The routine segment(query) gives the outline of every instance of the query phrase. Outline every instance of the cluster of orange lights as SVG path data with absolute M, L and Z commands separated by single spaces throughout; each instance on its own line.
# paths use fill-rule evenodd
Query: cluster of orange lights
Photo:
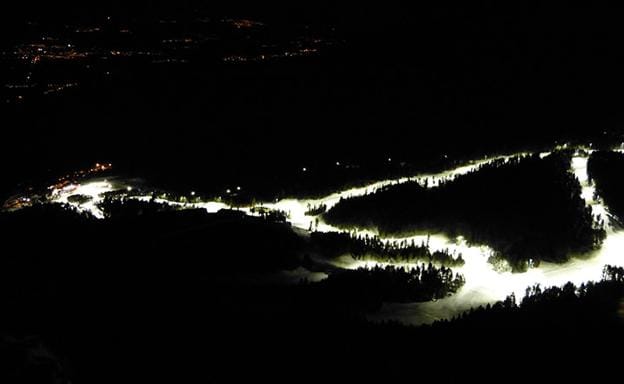
M 318 49 L 314 48 L 305 48 L 294 51 L 286 51 L 281 53 L 263 54 L 252 56 L 233 55 L 224 57 L 223 60 L 225 62 L 239 62 L 262 61 L 272 60 L 290 57 L 297 57 L 308 56 L 313 55 L 318 53 Z
M 90 55 L 85 52 L 79 52 L 75 50 L 72 44 L 62 45 L 31 44 L 30 44 L 18 48 L 17 53 L 21 59 L 35 64 L 39 63 L 42 59 L 55 60 L 67 60 L 82 59 L 87 57 Z
M 83 170 L 77 171 L 72 174 L 65 175 L 59 178 L 56 183 L 50 186 L 49 189 L 54 190 L 60 190 L 64 188 L 73 183 L 74 180 L 80 178 L 88 176 L 97 173 L 107 171 L 112 169 L 112 163 L 97 163 L 90 168 Z
M 21 208 L 32 206 L 32 201 L 30 198 L 21 196 L 15 196 L 10 198 L 4 203 L 2 208 L 5 210 L 10 210 L 8 211 L 14 210 L 23 209 Z
M 110 163 L 96 163 L 94 167 L 93 167 L 88 171 L 93 172 L 99 172 L 106 171 L 112 169 L 112 164 Z
M 229 20 L 230 24 L 239 29 L 246 28 L 250 28 L 254 27 L 261 26 L 264 24 L 262 23 L 247 19 L 236 19 L 232 20 Z

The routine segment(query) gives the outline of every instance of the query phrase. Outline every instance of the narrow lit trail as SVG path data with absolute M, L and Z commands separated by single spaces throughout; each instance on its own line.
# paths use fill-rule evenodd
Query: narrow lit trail
M 466 276 L 466 284 L 453 296 L 434 302 L 403 304 L 385 304 L 380 312 L 370 318 L 374 320 L 394 319 L 406 323 L 416 325 L 430 323 L 436 320 L 450 318 L 475 306 L 491 304 L 504 299 L 512 293 L 520 300 L 524 295 L 526 288 L 538 284 L 543 287 L 561 286 L 569 282 L 579 285 L 585 282 L 601 280 L 603 267 L 608 264 L 619 266 L 624 265 L 624 260 L 621 254 L 624 247 L 624 231 L 618 231 L 608 225 L 606 239 L 600 249 L 585 255 L 574 255 L 568 263 L 558 264 L 542 262 L 540 267 L 531 269 L 524 273 L 497 273 L 487 261 L 490 251 L 487 247 L 477 248 L 463 245 L 462 250 L 467 265 L 457 270 Z M 592 207 L 595 219 L 608 217 L 608 211 L 602 202 L 593 199 L 594 187 L 588 183 L 587 166 L 588 156 L 576 155 L 572 161 L 572 171 L 579 180 L 583 189 L 582 195 L 588 205 Z
M 574 255 L 570 261 L 564 264 L 541 263 L 539 268 L 532 268 L 523 273 L 499 272 L 487 260 L 493 254 L 492 248 L 467 244 L 461 236 L 453 239 L 441 234 L 425 234 L 403 238 L 382 238 L 384 242 L 407 240 L 419 243 L 428 241 L 432 251 L 447 249 L 455 255 L 461 254 L 466 264 L 453 270 L 464 275 L 467 283 L 453 296 L 431 302 L 403 304 L 384 304 L 381 311 L 370 317 L 371 321 L 392 319 L 415 325 L 429 323 L 441 319 L 450 318 L 476 306 L 496 303 L 513 293 L 519 300 L 523 297 L 527 288 L 537 284 L 543 287 L 561 286 L 570 281 L 575 284 L 600 280 L 604 265 L 624 266 L 624 260 L 620 254 L 624 248 L 624 232 L 608 226 L 608 233 L 601 249 L 584 255 Z M 309 227 L 322 232 L 340 232 L 340 229 L 324 223 L 321 218 L 305 215 L 310 206 L 326 205 L 329 210 L 342 198 L 362 196 L 388 185 L 417 181 L 423 185 L 426 179 L 429 187 L 435 187 L 441 182 L 477 170 L 480 166 L 496 160 L 505 160 L 528 153 L 520 153 L 508 156 L 483 159 L 451 170 L 433 174 L 426 174 L 376 182 L 366 186 L 338 192 L 319 199 L 286 199 L 262 205 L 267 208 L 287 212 L 290 224 L 300 232 L 307 232 Z M 56 191 L 51 201 L 72 204 L 79 210 L 89 212 L 99 219 L 105 217 L 97 206 L 104 192 L 132 187 L 119 182 L 112 182 L 99 180 L 80 185 L 70 191 Z M 579 151 L 572 159 L 571 170 L 581 183 L 583 200 L 592 208 L 595 219 L 603 218 L 607 222 L 608 212 L 601 200 L 594 200 L 594 187 L 589 184 L 587 172 L 588 155 Z M 364 266 L 391 265 L 409 267 L 410 263 L 396 263 L 365 261 L 357 261 L 346 255 L 332 262 L 337 267 L 353 269 Z M 201 208 L 213 213 L 230 207 L 222 202 L 212 201 L 188 204 L 157 198 L 156 202 L 174 205 L 184 208 Z M 69 202 L 68 197 L 73 194 L 85 194 L 93 197 L 89 203 L 81 205 Z M 378 235 L 368 230 L 355 230 L 356 235 Z M 151 196 L 135 197 L 145 201 L 152 200 Z M 248 214 L 253 214 L 249 208 L 240 208 Z M 549 153 L 541 153 L 542 158 Z

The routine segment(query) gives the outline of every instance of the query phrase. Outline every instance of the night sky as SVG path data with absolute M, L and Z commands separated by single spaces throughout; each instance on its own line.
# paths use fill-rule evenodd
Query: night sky
M 278 25 L 309 24 L 332 29 L 344 45 L 312 62 L 232 71 L 225 68 L 154 73 L 128 67 L 112 90 L 97 87 L 92 93 L 55 104 L 37 105 L 22 112 L 7 111 L 5 136 L 32 159 L 47 156 L 35 166 L 75 153 L 78 159 L 70 158 L 68 163 L 102 157 L 127 162 L 127 157 L 151 159 L 173 154 L 182 156 L 202 150 L 196 147 L 200 141 L 217 159 L 234 152 L 248 160 L 259 157 L 254 144 L 261 140 L 271 155 L 313 159 L 318 146 L 325 146 L 328 154 L 358 158 L 378 155 L 382 158 L 388 153 L 408 158 L 418 151 L 440 152 L 489 151 L 502 145 L 513 147 L 577 136 L 587 136 L 621 129 L 621 48 L 622 30 L 618 11 L 596 5 L 585 6 L 532 4 L 515 7 L 490 3 L 461 7 L 420 6 L 408 9 L 388 3 L 358 7 L 320 2 L 298 5 L 233 3 L 222 7 L 192 2 L 142 2 L 138 4 L 41 6 L 18 11 L 2 26 L 12 33 L 3 33 L 6 47 L 20 39 L 20 22 L 39 19 L 43 25 L 60 25 L 67 22 L 89 24 L 109 15 L 129 23 L 165 17 L 189 18 L 197 14 L 247 16 Z M 192 137 L 196 139 L 170 147 L 168 140 L 158 140 L 159 134 L 169 136 L 173 127 L 176 138 Z

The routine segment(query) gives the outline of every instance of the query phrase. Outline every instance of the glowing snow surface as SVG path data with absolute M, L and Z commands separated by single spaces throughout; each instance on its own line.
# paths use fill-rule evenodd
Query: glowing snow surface
M 603 268 L 606 264 L 623 266 L 622 250 L 624 249 L 624 232 L 615 230 L 608 225 L 606 238 L 601 249 L 586 255 L 578 255 L 565 264 L 541 263 L 540 267 L 532 269 L 525 273 L 496 273 L 486 261 L 489 250 L 484 248 L 480 251 L 469 246 L 462 247 L 466 264 L 463 268 L 456 269 L 466 277 L 466 284 L 453 296 L 434 302 L 403 304 L 385 304 L 381 311 L 370 318 L 374 320 L 393 319 L 415 325 L 429 323 L 439 319 L 449 318 L 475 306 L 495 303 L 513 293 L 519 301 L 524 295 L 527 287 L 539 284 L 543 287 L 561 286 L 569 282 L 579 285 L 584 282 L 600 280 Z M 592 208 L 595 218 L 607 218 L 609 213 L 601 201 L 595 201 L 593 197 L 594 188 L 588 182 L 586 156 L 575 156 L 572 162 L 572 170 L 581 183 L 583 190 L 583 197 Z
M 465 261 L 465 265 L 454 270 L 464 275 L 466 283 L 455 295 L 433 302 L 406 304 L 386 304 L 381 311 L 370 319 L 396 319 L 405 323 L 418 324 L 429 323 L 438 319 L 448 318 L 479 305 L 492 304 L 514 293 L 519 301 L 524 295 L 527 288 L 539 283 L 542 287 L 553 286 L 560 286 L 570 281 L 578 285 L 584 282 L 600 280 L 604 264 L 623 265 L 619 253 L 624 245 L 624 232 L 616 232 L 609 226 L 608 235 L 601 249 L 588 255 L 581 255 L 564 264 L 541 263 L 540 267 L 532 269 L 524 273 L 499 272 L 487 261 L 494 251 L 486 246 L 469 246 L 462 238 L 452 239 L 440 234 L 414 236 L 406 238 L 387 238 L 382 241 L 414 240 L 417 244 L 428 240 L 432 251 L 447 249 L 456 255 L 461 254 Z M 379 182 L 365 187 L 348 190 L 315 200 L 283 200 L 266 207 L 284 210 L 290 214 L 290 221 L 295 226 L 305 229 L 312 227 L 324 232 L 340 230 L 320 221 L 317 228 L 314 224 L 316 218 L 305 215 L 308 204 L 312 206 L 324 204 L 330 209 L 343 197 L 361 196 L 387 185 L 402 183 L 412 180 L 422 182 L 428 178 L 428 187 L 438 186 L 440 182 L 475 170 L 480 166 L 495 159 L 481 161 L 446 172 Z M 587 167 L 588 157 L 578 155 L 572 159 L 572 170 L 582 185 L 582 196 L 592 209 L 596 219 L 607 219 L 608 213 L 602 202 L 594 200 L 594 187 L 588 184 Z M 356 261 L 349 257 L 338 258 L 334 265 L 339 267 L 355 269 L 361 267 L 379 265 L 383 266 L 390 265 L 409 267 L 415 264 L 366 261 Z M 354 231 L 359 235 L 376 235 L 368 231 Z M 543 158 L 550 154 L 546 152 L 539 155 Z
M 111 183 L 105 180 L 103 181 L 91 181 L 85 184 L 71 184 L 61 189 L 56 189 L 52 191 L 51 201 L 56 203 L 67 204 L 72 206 L 80 212 L 87 212 L 99 219 L 104 219 L 104 214 L 98 206 L 98 205 L 103 199 L 103 195 L 108 192 L 124 188 L 121 186 L 116 187 Z M 89 196 L 90 201 L 82 204 L 68 201 L 68 198 L 75 195 Z
M 608 264 L 624 267 L 624 262 L 621 253 L 624 248 L 624 232 L 607 225 L 607 236 L 601 249 L 586 255 L 578 255 L 566 264 L 541 263 L 540 267 L 524 273 L 499 272 L 487 261 L 493 251 L 488 246 L 469 246 L 462 238 L 452 239 L 440 234 L 425 234 L 403 238 L 386 238 L 381 240 L 387 242 L 413 239 L 418 244 L 428 241 L 432 251 L 448 249 L 454 256 L 462 255 L 466 265 L 453 270 L 464 275 L 466 283 L 455 295 L 433 302 L 405 304 L 385 304 L 380 312 L 370 317 L 372 320 L 393 319 L 412 324 L 430 323 L 438 319 L 449 318 L 473 307 L 502 300 L 513 292 L 518 300 L 524 296 L 526 288 L 539 283 L 542 287 L 563 285 L 569 281 L 577 285 L 589 281 L 600 280 L 603 267 Z M 305 216 L 310 206 L 326 205 L 329 210 L 342 198 L 362 196 L 385 186 L 413 181 L 423 184 L 426 179 L 429 187 L 437 186 L 442 180 L 448 180 L 475 170 L 482 165 L 495 160 L 504 159 L 527 154 L 520 153 L 515 155 L 481 160 L 455 169 L 435 174 L 427 174 L 377 182 L 363 187 L 346 190 L 318 199 L 287 199 L 263 205 L 267 208 L 285 211 L 289 216 L 289 221 L 298 232 L 306 232 L 310 227 L 321 232 L 339 231 L 339 229 L 325 223 L 318 217 Z M 84 212 L 89 212 L 97 218 L 104 218 L 104 214 L 97 206 L 106 192 L 123 189 L 127 187 L 105 181 L 93 181 L 85 184 L 73 185 L 53 191 L 51 201 L 69 204 Z M 581 183 L 583 198 L 592 209 L 596 220 L 603 219 L 608 223 L 608 211 L 601 201 L 594 199 L 594 188 L 589 182 L 587 172 L 587 155 L 577 154 L 572 160 L 572 171 Z M 211 213 L 230 207 L 225 203 L 213 201 L 194 203 L 182 203 L 157 197 L 156 202 L 168 204 L 183 208 L 202 208 Z M 419 263 L 394 263 L 366 261 L 357 261 L 349 257 L 341 257 L 333 262 L 336 267 L 355 269 L 363 266 L 390 265 L 409 267 Z M 86 195 L 92 198 L 85 204 L 71 203 L 67 199 L 73 195 Z M 362 230 L 354 232 L 359 235 L 377 235 L 371 231 Z M 145 201 L 152 200 L 151 196 L 133 197 Z M 252 214 L 250 208 L 240 208 L 246 214 Z M 312 280 L 322 278 L 325 274 L 315 274 Z M 550 153 L 545 152 L 539 155 L 543 158 Z

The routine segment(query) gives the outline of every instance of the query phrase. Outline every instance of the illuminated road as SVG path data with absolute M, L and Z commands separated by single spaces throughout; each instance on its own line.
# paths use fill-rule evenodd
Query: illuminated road
M 430 234 L 429 243 L 432 251 L 447 249 L 456 255 L 461 254 L 465 261 L 465 266 L 454 269 L 465 276 L 466 283 L 455 295 L 433 302 L 405 304 L 386 304 L 379 313 L 371 316 L 372 320 L 396 319 L 409 324 L 430 323 L 438 319 L 449 318 L 475 306 L 495 303 L 513 292 L 519 301 L 524 295 L 526 288 L 539 283 L 542 287 L 561 286 L 570 281 L 578 285 L 584 282 L 600 280 L 604 265 L 624 265 L 620 254 L 624 248 L 624 233 L 609 226 L 607 236 L 601 249 L 586 255 L 575 255 L 569 263 L 561 264 L 541 263 L 540 267 L 531 269 L 524 273 L 501 272 L 488 262 L 493 250 L 486 246 L 469 246 L 461 237 L 454 239 L 438 234 Z M 377 182 L 363 187 L 346 190 L 318 199 L 287 199 L 262 206 L 288 212 L 290 223 L 302 233 L 312 227 L 320 232 L 341 231 L 325 223 L 318 217 L 305 216 L 309 206 L 326 205 L 329 210 L 342 198 L 364 195 L 385 186 L 415 180 L 422 183 L 427 179 L 429 187 L 437 186 L 442 180 L 448 180 L 475 170 L 480 166 L 496 159 L 507 159 L 524 154 L 520 153 L 510 156 L 485 159 L 451 170 L 435 174 L 427 174 Z M 71 185 L 61 190 L 54 190 L 52 201 L 70 204 L 84 212 L 90 212 L 97 218 L 105 217 L 96 205 L 102 198 L 102 193 L 127 188 L 126 185 L 101 180 L 79 185 Z M 607 218 L 608 212 L 602 202 L 594 200 L 594 187 L 588 184 L 587 167 L 588 155 L 579 153 L 572 159 L 572 171 L 582 184 L 582 196 L 591 207 L 596 218 Z M 212 213 L 229 208 L 225 203 L 214 201 L 186 204 L 157 197 L 156 202 L 169 204 L 184 208 L 202 208 Z M 367 261 L 357 261 L 347 256 L 334 260 L 334 266 L 353 269 L 363 266 L 384 265 L 390 264 Z M 428 237 L 427 233 L 406 238 L 386 238 L 382 241 L 413 240 L 417 243 L 426 242 Z M 68 196 L 76 194 L 91 196 L 91 201 L 82 205 L 68 201 Z M 377 235 L 369 231 L 355 231 L 360 235 Z M 151 200 L 151 196 L 134 197 L 144 201 Z M 250 208 L 241 208 L 248 214 L 252 214 Z M 394 265 L 410 266 L 403 263 Z

